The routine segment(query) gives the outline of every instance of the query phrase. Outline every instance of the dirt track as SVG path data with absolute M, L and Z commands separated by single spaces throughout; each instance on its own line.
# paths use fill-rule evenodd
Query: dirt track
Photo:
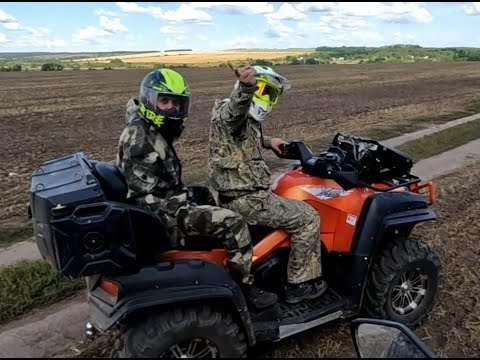
M 8 73 L 0 73 L 0 82 L 8 85 L 0 87 L 0 132 L 5 135 L 0 144 L 1 159 L 0 164 L 0 191 L 3 195 L 0 201 L 0 221 L 17 216 L 25 217 L 25 207 L 28 200 L 29 178 L 34 169 L 46 160 L 81 150 L 89 156 L 109 161 L 114 159 L 119 135 L 123 127 L 124 107 L 129 97 L 137 94 L 140 81 L 147 70 L 124 70 L 120 71 L 83 71 Z M 266 132 L 286 139 L 301 138 L 313 145 L 321 138 L 331 137 L 339 130 L 355 132 L 380 125 L 386 128 L 401 126 L 413 118 L 461 111 L 474 100 L 479 98 L 480 71 L 475 63 L 453 63 L 448 64 L 284 66 L 277 68 L 292 80 L 292 87 L 266 124 Z M 198 177 L 204 175 L 207 152 L 208 122 L 214 100 L 229 95 L 235 78 L 228 68 L 179 69 L 190 82 L 193 93 L 192 115 L 178 147 L 179 156 L 183 159 L 185 176 Z

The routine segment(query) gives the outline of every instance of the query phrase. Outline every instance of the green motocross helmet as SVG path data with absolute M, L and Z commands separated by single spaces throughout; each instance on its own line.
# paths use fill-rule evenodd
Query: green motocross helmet
M 249 111 L 249 115 L 256 120 L 261 122 L 272 111 L 274 106 L 278 103 L 280 96 L 291 87 L 290 81 L 268 66 L 263 66 L 255 65 L 254 67 L 256 74 L 257 89 L 254 94 Z
M 139 110 L 145 118 L 154 124 L 160 131 L 177 137 L 183 129 L 189 113 L 191 102 L 191 92 L 188 84 L 181 74 L 171 69 L 163 68 L 152 71 L 145 76 L 140 86 Z M 159 109 L 157 106 L 157 100 L 163 95 L 173 97 L 178 105 L 180 106 L 166 110 Z

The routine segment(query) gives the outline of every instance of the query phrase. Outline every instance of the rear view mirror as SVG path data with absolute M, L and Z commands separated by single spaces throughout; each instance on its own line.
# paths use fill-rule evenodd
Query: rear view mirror
M 404 325 L 397 322 L 373 319 L 357 319 L 352 322 L 351 332 L 357 354 L 359 358 L 436 358 L 435 354 L 409 329 Z

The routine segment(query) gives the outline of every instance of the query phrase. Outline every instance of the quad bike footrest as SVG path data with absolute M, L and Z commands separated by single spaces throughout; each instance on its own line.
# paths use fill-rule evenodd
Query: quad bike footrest
M 276 341 L 294 334 L 333 320 L 342 316 L 344 310 L 346 306 L 346 300 L 332 290 L 328 288 L 325 293 L 317 299 L 311 300 L 305 300 L 296 304 L 291 304 L 279 302 L 276 308 L 276 317 L 270 316 L 270 319 L 266 319 L 267 316 L 257 317 L 258 321 L 254 321 L 254 325 L 257 341 Z M 269 315 L 273 313 L 270 309 Z

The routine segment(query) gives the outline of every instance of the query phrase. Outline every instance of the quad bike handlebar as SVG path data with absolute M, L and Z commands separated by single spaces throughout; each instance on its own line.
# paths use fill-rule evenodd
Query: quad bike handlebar
M 323 152 L 316 156 L 306 144 L 299 140 L 293 140 L 289 143 L 280 145 L 281 154 L 277 156 L 283 159 L 298 160 L 304 172 L 314 176 L 333 179 L 346 190 L 359 186 L 369 188 L 375 191 L 387 192 L 400 187 L 409 187 L 420 182 L 420 178 L 410 173 L 413 162 L 410 156 L 398 150 L 382 144 L 377 141 L 342 133 L 338 133 L 327 151 Z M 373 183 L 386 185 L 384 187 L 373 186 Z

